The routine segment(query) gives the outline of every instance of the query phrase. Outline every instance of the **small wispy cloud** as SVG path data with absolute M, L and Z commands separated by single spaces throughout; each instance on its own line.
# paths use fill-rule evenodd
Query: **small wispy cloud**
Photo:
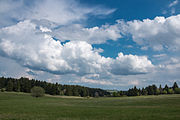
M 168 55 L 166 54 L 156 54 L 158 55 L 153 55 L 153 57 L 157 58 L 162 57 L 166 57 Z
M 105 51 L 101 48 L 94 48 L 94 51 L 99 53 L 103 53 Z
M 168 7 L 170 8 L 170 11 L 171 15 L 175 14 L 176 12 L 175 6 L 178 4 L 179 0 L 174 0 L 174 1 L 170 3 Z
M 171 3 L 170 3 L 168 7 L 169 7 L 169 8 L 174 6 L 178 4 L 178 2 L 180 1 L 176 0 L 174 1 Z
M 176 0 L 172 1 L 172 2 L 168 4 L 167 9 L 162 11 L 162 14 L 171 14 L 172 15 L 176 13 L 176 8 L 175 7 L 179 2 L 179 0 Z
M 133 48 L 133 46 L 132 45 L 128 45 L 125 47 L 129 48 Z
M 175 8 L 172 8 L 171 10 L 171 14 L 175 14 L 176 11 Z

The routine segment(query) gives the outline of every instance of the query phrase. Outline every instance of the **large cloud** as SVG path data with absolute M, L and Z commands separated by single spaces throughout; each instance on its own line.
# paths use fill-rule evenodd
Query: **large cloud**
M 66 0 L 53 0 L 53 2 L 50 0 L 32 0 L 31 2 L 24 0 L 15 1 L 13 0 L 7 0 L 5 1 L 0 1 L 0 27 L 2 27 L 14 24 L 18 21 L 22 21 L 28 19 L 33 20 L 37 24 L 52 28 L 52 36 L 63 41 L 67 40 L 76 41 L 86 41 L 91 44 L 99 44 L 104 43 L 108 40 L 117 40 L 122 37 L 122 34 L 126 35 L 131 34 L 133 39 L 137 44 L 141 45 L 143 49 L 150 47 L 157 51 L 166 48 L 170 50 L 180 50 L 180 34 L 179 36 L 180 28 L 180 15 L 168 17 L 168 18 L 161 17 L 157 17 L 153 20 L 147 19 L 141 20 L 143 21 L 137 20 L 125 22 L 120 21 L 112 25 L 108 25 L 108 24 L 97 27 L 87 28 L 82 25 L 80 21 L 87 18 L 89 14 L 94 15 L 106 15 L 110 14 L 116 10 L 114 9 L 109 9 L 101 7 L 99 9 L 98 6 L 92 7 L 83 5 L 78 2 L 74 0 L 64 1 Z M 177 0 L 170 5 L 171 6 L 177 4 Z
M 147 73 L 152 66 L 151 61 L 148 60 L 146 56 L 142 56 L 130 55 L 123 55 L 123 53 L 119 53 L 117 58 L 114 61 L 111 67 L 111 72 L 114 74 L 120 75 L 121 74 L 125 75 L 132 74 L 140 74 Z
M 149 72 L 149 69 L 153 67 L 153 66 L 146 56 L 123 55 L 121 52 L 116 59 L 102 57 L 99 53 L 94 50 L 90 44 L 84 41 L 71 41 L 66 43 L 62 45 L 60 41 L 54 40 L 51 36 L 46 33 L 51 31 L 44 27 L 36 25 L 36 24 L 31 22 L 30 20 L 26 20 L 18 23 L 18 24 L 0 29 L 0 51 L 1 55 L 8 57 L 15 60 L 22 65 L 28 67 L 32 69 L 46 71 L 56 74 L 75 74 L 80 75 L 91 74 L 98 73 L 96 74 L 104 73 L 102 74 L 109 73 L 119 75 L 123 75 L 140 74 Z
M 167 18 L 163 17 L 157 17 L 152 20 L 148 19 L 145 19 L 141 21 L 139 20 L 130 21 L 123 24 L 124 30 L 127 33 L 131 34 L 134 41 L 138 44 L 143 46 L 147 46 L 153 48 L 153 50 L 159 51 L 165 49 L 167 49 L 171 51 L 173 50 L 174 51 L 180 50 L 180 15 L 175 15 L 177 16 L 172 16 Z
M 98 43 L 96 44 L 104 43 L 108 40 L 116 40 L 121 37 L 119 29 L 116 26 L 112 25 L 103 25 L 100 27 L 85 28 L 83 24 L 79 24 L 86 20 L 89 16 L 96 16 L 108 15 L 114 12 L 115 10 L 116 9 L 112 9 L 106 8 L 102 6 L 87 6 L 75 0 L 67 0 L 69 1 L 63 0 L 31 0 L 30 2 L 25 0 L 13 1 L 15 0 L 7 0 L 5 1 L 0 1 L 0 28 L 13 25 L 17 23 L 18 21 L 31 20 L 35 23 L 39 25 L 45 26 L 52 29 L 52 31 L 53 31 L 51 35 L 62 41 L 70 40 L 73 41 L 86 41 L 89 43 Z
M 133 41 L 140 45 L 143 49 L 151 48 L 156 51 L 161 51 L 159 50 L 167 49 L 170 51 L 176 51 L 180 50 L 180 15 L 175 15 L 177 16 L 172 16 L 167 18 L 163 17 L 156 17 L 152 20 L 149 19 L 139 20 L 128 21 L 126 22 L 122 20 L 118 20 L 116 21 L 118 22 L 113 25 L 106 24 L 99 27 L 86 28 L 79 24 L 75 24 L 66 26 L 62 26 L 58 28 L 54 29 L 52 35 L 59 39 L 63 41 L 68 40 L 77 41 L 81 40 L 82 41 L 86 41 L 91 44 L 99 44 L 104 43 L 108 40 L 117 40 L 121 38 L 125 37 L 129 35 L 132 36 Z
M 67 40 L 78 41 L 86 41 L 91 44 L 99 44 L 104 43 L 108 40 L 117 40 L 122 37 L 120 33 L 120 29 L 119 28 L 116 24 L 114 25 L 103 25 L 100 27 L 85 28 L 81 25 L 79 24 L 75 24 L 73 25 L 60 27 L 60 28 L 54 30 L 52 34 L 57 38 L 63 41 Z
M 88 16 L 90 14 L 96 16 L 106 15 L 110 14 L 116 10 L 114 9 L 110 9 L 98 6 L 96 6 L 92 7 L 80 4 L 78 1 L 74 0 L 30 0 L 32 1 L 24 0 L 1 0 L 0 3 L 0 27 L 2 27 L 14 24 L 18 21 L 20 21 L 28 19 L 32 20 L 34 20 L 32 19 L 44 21 L 43 20 L 52 22 L 53 23 L 57 23 L 58 25 L 62 25 L 69 24 L 74 22 L 78 22 L 81 20 L 85 20 Z

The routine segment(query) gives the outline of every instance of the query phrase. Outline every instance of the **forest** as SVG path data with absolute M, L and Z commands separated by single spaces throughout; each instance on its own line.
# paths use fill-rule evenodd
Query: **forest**
M 103 96 L 109 97 L 113 97 L 132 96 L 151 95 L 170 94 L 180 94 L 180 88 L 179 88 L 177 83 L 175 81 L 172 87 L 170 87 L 167 85 L 166 84 L 163 88 L 161 85 L 158 87 L 157 86 L 153 84 L 141 89 L 134 86 L 134 88 L 130 88 L 129 90 L 125 91 L 115 91 L 111 92 L 107 90 L 105 90 L 98 88 L 92 88 L 76 85 L 64 85 L 57 83 L 51 83 L 44 81 L 37 80 L 25 78 L 22 77 L 18 79 L 14 78 L 10 78 L 0 77 L 0 88 L 1 92 L 8 91 L 21 92 L 30 93 L 32 88 L 35 86 L 37 86 L 42 87 L 45 91 L 46 94 L 55 95 L 75 96 L 88 97 L 86 96 L 93 97 L 105 97 Z
M 64 85 L 56 83 L 50 83 L 45 81 L 33 80 L 35 79 L 29 80 L 31 79 L 21 77 L 20 79 L 10 78 L 8 78 L 0 77 L 0 87 L 1 91 L 8 91 L 21 92 L 30 93 L 32 87 L 37 86 L 42 87 L 45 91 L 46 94 L 54 95 L 58 95 L 75 96 L 79 96 L 83 97 L 88 96 L 93 97 L 98 96 L 107 96 L 111 94 L 105 90 L 104 90 L 97 88 L 92 88 L 76 85 Z

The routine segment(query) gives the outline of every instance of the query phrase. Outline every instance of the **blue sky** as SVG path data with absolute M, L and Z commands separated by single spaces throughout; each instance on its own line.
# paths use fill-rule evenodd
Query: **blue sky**
M 151 19 L 155 18 L 157 16 L 165 16 L 167 17 L 171 15 L 171 12 L 168 12 L 168 11 L 172 11 L 167 6 L 173 2 L 173 0 L 160 0 L 156 1 L 152 0 L 134 0 L 136 1 L 128 0 L 112 0 L 114 1 L 108 0 L 94 0 L 88 1 L 84 0 L 80 0 L 80 1 L 88 6 L 98 5 L 103 6 L 109 8 L 116 9 L 116 10 L 112 15 L 111 13 L 108 17 L 104 17 L 105 19 L 101 20 L 103 19 L 97 21 L 97 18 L 93 19 L 94 17 L 89 19 L 90 25 L 90 26 L 92 25 L 93 26 L 102 24 L 107 23 L 112 23 L 112 24 L 118 19 L 122 19 L 128 21 L 137 19 L 140 20 L 148 18 Z M 176 8 L 176 10 L 179 11 L 178 6 L 179 6 L 177 3 Z M 167 14 L 163 14 L 163 11 L 167 11 Z
M 26 77 L 53 82 L 57 82 L 63 84 L 75 84 L 106 89 L 119 89 L 124 90 L 134 86 L 140 87 L 144 87 L 150 84 L 163 85 L 167 84 L 171 86 L 175 81 L 180 84 L 180 35 L 180 0 L 102 0 L 68 0 L 30 0 L 0 0 L 0 76 L 11 77 Z

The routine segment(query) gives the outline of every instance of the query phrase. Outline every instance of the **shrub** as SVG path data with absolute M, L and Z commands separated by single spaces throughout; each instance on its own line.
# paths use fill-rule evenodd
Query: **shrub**
M 180 88 L 175 88 L 174 92 L 176 93 L 174 94 L 180 94 Z
M 168 91 L 164 90 L 163 89 L 162 94 L 167 94 L 167 92 Z
M 1 88 L 1 92 L 4 92 L 5 90 L 5 88 Z
M 38 87 L 36 86 L 32 88 L 31 91 L 31 95 L 34 97 L 40 97 L 44 96 L 45 91 L 44 90 L 42 87 Z
M 160 90 L 158 88 L 156 91 L 156 95 L 159 95 L 160 94 Z
M 173 94 L 174 93 L 173 89 L 168 89 L 168 94 Z

